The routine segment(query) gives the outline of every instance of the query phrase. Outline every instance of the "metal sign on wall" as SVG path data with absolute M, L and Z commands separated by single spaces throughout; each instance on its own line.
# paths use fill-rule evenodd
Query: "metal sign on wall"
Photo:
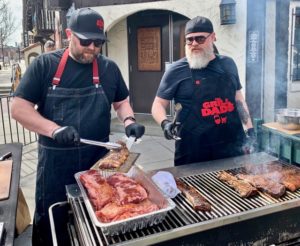
M 137 32 L 138 50 L 138 70 L 141 71 L 160 71 L 161 69 L 161 32 L 160 27 L 151 27 L 147 28 L 139 28 Z
M 260 38 L 259 35 L 259 31 L 255 30 L 253 31 L 249 31 L 248 34 L 248 53 L 247 57 L 248 59 L 248 63 L 257 63 L 259 60 L 259 42 Z

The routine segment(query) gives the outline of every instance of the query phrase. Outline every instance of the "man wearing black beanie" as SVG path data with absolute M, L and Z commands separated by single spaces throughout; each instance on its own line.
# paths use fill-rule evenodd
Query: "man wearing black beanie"
M 248 108 L 243 96 L 237 68 L 235 62 L 229 57 L 215 54 L 213 44 L 216 38 L 212 22 L 208 18 L 197 16 L 186 23 L 185 32 L 185 47 L 186 57 L 174 62 L 165 73 L 162 79 L 152 106 L 152 114 L 155 120 L 161 125 L 166 139 L 175 139 L 175 165 L 181 165 L 185 164 L 231 157 L 248 153 L 253 151 L 256 143 L 256 139 Z M 178 105 L 180 102 L 182 108 L 177 118 L 177 122 L 170 121 L 166 115 L 166 109 L 172 99 Z

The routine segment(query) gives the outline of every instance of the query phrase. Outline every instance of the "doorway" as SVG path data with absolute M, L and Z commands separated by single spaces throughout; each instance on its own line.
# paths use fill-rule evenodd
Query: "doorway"
M 186 17 L 170 11 L 158 10 L 149 10 L 145 11 L 142 11 L 130 16 L 127 18 L 128 34 L 129 77 L 130 103 L 135 113 L 146 114 L 151 114 L 151 107 L 154 99 L 161 79 L 166 69 L 166 64 L 169 64 L 179 59 L 184 56 L 184 28 L 185 24 L 189 19 Z M 170 114 L 170 108 L 169 106 L 168 114 Z

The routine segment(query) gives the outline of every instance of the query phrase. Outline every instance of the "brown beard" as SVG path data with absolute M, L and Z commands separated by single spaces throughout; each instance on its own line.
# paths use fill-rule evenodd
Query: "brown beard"
M 186 57 L 188 61 L 190 68 L 195 69 L 199 69 L 207 67 L 208 63 L 212 60 L 212 56 L 214 56 L 214 52 L 213 47 L 212 45 L 205 49 L 203 49 L 199 52 L 193 52 L 193 51 L 190 47 L 186 45 L 185 47 Z
M 70 44 L 70 52 L 72 55 L 73 59 L 77 61 L 78 63 L 87 64 L 92 63 L 93 61 L 97 56 L 100 52 L 100 48 L 99 51 L 97 47 L 95 50 L 91 50 L 87 48 L 85 48 L 81 51 L 76 47 L 76 43 L 74 42 L 73 41 L 71 46 Z

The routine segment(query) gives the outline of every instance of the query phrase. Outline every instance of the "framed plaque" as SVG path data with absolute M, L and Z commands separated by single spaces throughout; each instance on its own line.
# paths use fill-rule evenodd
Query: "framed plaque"
M 138 70 L 141 71 L 161 71 L 161 31 L 160 27 L 146 27 L 144 28 L 139 28 L 137 31 L 138 54 Z

